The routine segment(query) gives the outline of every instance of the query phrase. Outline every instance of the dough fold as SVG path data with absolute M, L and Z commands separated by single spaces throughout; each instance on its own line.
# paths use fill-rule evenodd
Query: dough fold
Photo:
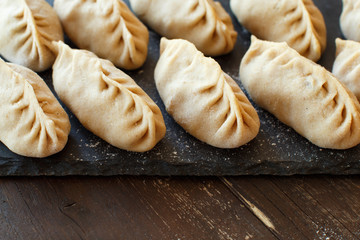
M 70 124 L 68 116 L 61 106 L 44 81 L 34 72 L 22 66 L 10 63 L 7 63 L 0 59 L 0 141 L 6 145 L 10 150 L 20 155 L 31 157 L 46 157 L 56 153 L 62 150 L 67 142 L 70 129 Z
M 352 91 L 359 100 L 360 98 L 360 43 L 350 40 L 343 40 L 337 37 L 336 42 L 336 58 L 333 65 L 332 73 L 344 84 L 348 87 L 348 89 Z
M 139 18 L 156 32 L 165 37 L 173 39 L 178 38 L 185 39 L 191 42 L 201 51 L 206 55 L 215 56 L 222 55 L 230 52 L 234 47 L 236 40 L 237 34 L 233 26 L 230 15 L 222 8 L 221 3 L 210 0 L 130 0 L 131 7 Z
M 162 37 L 160 45 L 160 58 L 155 69 L 155 78 L 156 86 L 168 112 L 175 120 L 179 124 L 189 133 L 200 140 L 216 147 L 223 148 L 235 148 L 247 143 L 255 137 L 259 130 L 260 122 L 256 111 L 240 88 L 232 78 L 222 71 L 218 63 L 211 58 L 207 58 L 191 43 L 185 40 L 178 39 L 174 40 L 168 40 Z
M 360 106 L 355 96 L 330 73 L 326 69 L 303 57 L 285 43 L 278 43 L 259 40 L 253 36 L 251 46 L 243 58 L 240 65 L 240 79 L 253 100 L 261 107 L 265 109 L 274 115 L 281 121 L 292 128 L 300 134 L 319 147 L 337 149 L 348 149 L 360 143 L 360 116 L 359 114 Z
M 302 55 L 314 61 L 318 61 L 326 47 L 326 26 L 323 17 L 321 13 L 311 0 L 231 0 L 230 5 L 239 22 L 253 34 L 261 39 L 277 42 L 287 42 L 289 46 L 295 49 Z
M 340 27 L 342 32 L 347 39 L 356 41 L 360 41 L 360 1 L 356 0 L 343 0 L 343 7 L 342 12 L 340 18 Z
M 76 116 L 85 128 L 89 130 L 112 145 L 119 148 L 131 151 L 142 152 L 150 150 L 164 137 L 166 131 L 165 124 L 160 109 L 142 89 L 136 84 L 134 80 L 113 65 L 110 61 L 98 58 L 95 54 L 86 50 L 78 50 L 72 49 L 62 42 L 53 43 L 58 50 L 58 55 L 53 68 L 53 82 L 55 90 L 60 98 L 66 105 Z
M 141 67 L 146 60 L 148 48 L 149 34 L 147 29 L 136 17 L 122 0 L 99 0 L 95 1 L 89 0 L 54 0 L 54 8 L 59 16 L 65 31 L 68 36 L 79 48 L 86 49 L 93 52 L 101 58 L 108 59 L 115 65 L 123 69 L 132 70 Z
M 51 48 L 51 42 L 54 41 L 63 40 L 63 33 L 60 21 L 52 7 L 44 0 L 0 0 L 0 54 L 9 61 L 22 65 L 38 72 L 43 71 L 51 67 L 55 59 L 55 55 Z

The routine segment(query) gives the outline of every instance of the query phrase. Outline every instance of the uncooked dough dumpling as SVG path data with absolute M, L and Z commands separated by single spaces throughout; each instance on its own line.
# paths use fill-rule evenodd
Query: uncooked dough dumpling
M 289 46 L 295 49 L 302 55 L 314 61 L 318 61 L 326 47 L 326 26 L 323 17 L 321 13 L 311 0 L 231 0 L 230 3 L 232 11 L 236 16 L 239 22 L 253 34 L 261 39 L 278 42 L 287 42 Z
M 352 91 L 359 100 L 360 98 L 360 43 L 350 40 L 343 40 L 337 37 L 336 42 L 336 59 L 335 59 L 332 71 L 334 75 Z
M 165 37 L 173 39 L 178 38 L 185 39 L 191 42 L 201 51 L 206 55 L 215 56 L 222 55 L 230 52 L 234 47 L 236 40 L 237 34 L 233 26 L 230 16 L 223 8 L 219 2 L 211 0 L 130 0 L 131 7 L 139 18 L 156 32 Z
M 164 137 L 166 131 L 165 124 L 160 109 L 142 89 L 136 84 L 134 80 L 113 65 L 110 61 L 98 58 L 95 54 L 86 50 L 74 50 L 62 42 L 54 43 L 58 50 L 58 55 L 53 67 L 53 82 L 55 90 L 60 98 L 76 116 L 83 125 L 89 130 L 112 145 L 125 150 L 141 152 L 152 149 L 158 141 Z
M 78 47 L 92 51 L 99 57 L 110 60 L 113 64 L 121 68 L 129 70 L 135 69 L 141 67 L 146 60 L 148 47 L 149 34 L 147 29 L 136 17 L 122 0 L 54 0 L 54 7 L 63 25 L 65 31 L 68 36 Z
M 340 25 L 342 32 L 347 39 L 356 41 L 360 41 L 360 1 L 358 0 L 343 0 L 343 7 L 342 12 L 340 18 Z
M 68 116 L 61 106 L 44 81 L 34 72 L 22 66 L 10 63 L 6 63 L 0 59 L 0 141 L 3 143 L 12 151 L 20 155 L 31 157 L 46 157 L 56 153 L 62 150 L 67 142 L 70 129 L 70 124 Z
M 0 0 L 0 55 L 10 61 L 24 66 L 36 71 L 43 71 L 51 67 L 55 59 L 55 55 L 51 49 L 51 42 L 54 41 L 63 40 L 63 33 L 60 22 L 53 8 L 44 0 Z
M 189 133 L 200 140 L 216 147 L 223 148 L 235 148 L 245 144 L 254 138 L 258 133 L 260 124 L 258 116 L 256 111 L 240 88 L 232 78 L 222 71 L 218 63 L 211 58 L 206 57 L 191 43 L 182 39 L 168 40 L 162 37 L 160 45 L 160 58 L 155 69 L 155 80 L 157 88 L 168 112 L 175 120 L 179 124 Z
M 345 149 L 350 148 L 360 143 L 360 105 L 355 96 L 345 87 L 329 72 L 324 68 L 317 64 L 300 55 L 285 43 L 280 43 L 258 40 L 253 35 L 251 46 L 243 58 L 240 67 L 240 79 L 253 100 L 261 107 L 265 109 L 274 115 L 281 121 L 289 126 L 316 145 L 320 147 L 336 149 Z

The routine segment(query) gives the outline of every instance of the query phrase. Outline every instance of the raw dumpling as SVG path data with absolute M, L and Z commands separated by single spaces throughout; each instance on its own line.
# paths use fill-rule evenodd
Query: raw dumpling
M 67 115 L 44 81 L 34 72 L 24 67 L 10 63 L 6 63 L 0 59 L 0 134 L 0 141 L 4 143 L 10 150 L 20 155 L 31 157 L 46 157 L 62 150 L 66 144 L 70 130 L 70 123 Z
M 59 16 L 65 31 L 68 36 L 77 46 L 94 52 L 98 56 L 110 60 L 118 67 L 130 70 L 138 68 L 142 66 L 146 59 L 147 55 L 149 35 L 147 28 L 144 26 L 121 0 L 54 0 L 54 8 Z
M 63 40 L 63 33 L 60 22 L 55 12 L 49 4 L 43 0 L 0 0 L 0 54 L 9 61 L 25 66 L 35 71 L 42 71 L 51 67 L 55 59 L 55 56 L 51 49 L 51 42 L 54 41 Z
M 360 1 L 358 0 L 343 0 L 343 9 L 340 18 L 340 25 L 342 32 L 346 38 L 352 40 L 356 41 L 360 41 Z
M 204 57 L 203 53 L 197 50 L 193 44 L 185 40 L 168 40 L 162 37 L 160 45 L 160 58 L 155 69 L 155 80 L 157 88 L 169 114 L 189 133 L 200 140 L 216 147 L 225 148 L 235 148 L 247 143 L 255 137 L 259 130 L 260 122 L 256 111 L 233 79 L 222 71 L 218 63 L 211 58 Z
M 241 24 L 259 38 L 266 40 L 278 42 L 287 42 L 289 46 L 295 49 L 302 55 L 314 61 L 318 61 L 326 46 L 326 27 L 323 17 L 321 13 L 311 0 L 231 0 L 230 3 L 232 10 Z
M 336 59 L 335 59 L 332 71 L 334 75 L 350 89 L 355 95 L 360 100 L 360 43 L 355 41 L 347 40 L 342 40 L 338 38 L 336 41 Z
M 125 150 L 142 152 L 152 149 L 158 141 L 164 137 L 166 130 L 163 118 L 160 109 L 140 87 L 130 77 L 120 70 L 115 67 L 110 61 L 101 59 L 94 54 L 86 50 L 73 50 L 62 42 L 54 43 L 57 47 L 58 51 L 58 55 L 53 67 L 53 82 L 55 90 L 61 99 L 70 109 L 84 126 L 95 134 L 109 143 L 117 147 Z
M 230 17 L 219 2 L 215 2 L 211 0 L 130 0 L 131 7 L 139 18 L 159 34 L 168 38 L 180 38 L 185 39 L 193 43 L 201 51 L 206 55 L 215 56 L 229 53 L 234 47 L 236 40 L 237 34 L 234 28 Z
M 250 48 L 243 58 L 240 67 L 240 77 L 243 84 L 254 101 L 261 107 L 273 114 L 281 121 L 289 126 L 316 145 L 320 147 L 336 149 L 344 149 L 352 147 L 360 143 L 360 114 L 359 116 L 360 105 L 355 96 L 336 79 L 332 74 L 322 67 L 303 57 L 285 43 L 280 43 L 261 41 L 252 36 L 252 42 Z

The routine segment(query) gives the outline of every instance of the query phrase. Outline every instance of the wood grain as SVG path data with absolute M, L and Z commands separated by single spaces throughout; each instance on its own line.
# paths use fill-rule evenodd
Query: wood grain
M 291 177 L 287 178 L 275 177 L 250 177 L 222 178 L 222 180 L 245 205 L 261 220 L 267 225 L 271 224 L 269 228 L 279 239 L 360 239 L 359 229 L 360 224 L 359 215 L 360 208 L 359 205 L 359 189 L 360 181 L 358 177 L 347 178 L 335 177 L 328 178 L 323 176 L 312 177 L 308 176 L 301 177 Z M 338 197 L 340 192 L 343 197 Z
M 83 177 L 49 178 L 45 177 L 27 178 L 0 178 L 0 239 L 360 239 L 360 176 L 343 177 L 329 176 L 258 177 L 229 177 L 225 178 L 207 177 L 125 177 Z
M 311 177 L 297 177 L 289 179 L 285 182 L 282 178 L 274 177 L 272 181 L 290 198 L 313 220 L 315 229 L 320 236 L 327 236 L 331 238 L 338 239 L 344 238 L 347 239 L 360 239 L 360 176 L 346 177 L 340 177 L 326 178 L 322 176 L 313 176 Z
M 139 177 L 116 177 L 102 178 L 80 177 L 68 178 L 6 178 L 0 180 L 1 213 L 1 233 L 2 239 L 252 239 L 276 239 L 263 223 L 256 218 L 217 178 L 161 178 Z
M 78 239 L 74 231 L 68 231 L 76 229 L 72 221 L 60 212 L 58 208 L 56 196 L 52 190 L 48 185 L 45 179 L 36 178 L 30 181 L 24 178 L 13 180 L 9 178 L 3 178 L 0 182 L 0 189 L 1 213 L 0 218 L 1 226 L 0 231 L 1 239 L 58 239 L 60 235 L 65 239 Z

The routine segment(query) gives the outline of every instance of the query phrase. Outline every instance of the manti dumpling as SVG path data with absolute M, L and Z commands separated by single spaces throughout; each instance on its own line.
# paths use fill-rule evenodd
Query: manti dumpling
M 350 40 L 343 40 L 337 37 L 336 42 L 336 59 L 335 59 L 332 71 L 334 75 L 352 91 L 359 100 L 360 98 L 360 43 Z
M 360 105 L 354 95 L 345 87 L 329 72 L 324 68 L 309 60 L 303 57 L 285 43 L 278 43 L 259 40 L 253 36 L 251 46 L 243 58 L 240 65 L 240 77 L 243 84 L 254 101 L 261 107 L 265 109 L 274 115 L 281 121 L 291 127 L 300 134 L 319 147 L 335 149 L 346 149 L 354 146 L 360 143 L 360 114 L 359 116 Z
M 257 37 L 261 39 L 278 42 L 287 42 L 288 45 L 296 50 L 302 55 L 314 61 L 318 61 L 326 47 L 326 27 L 323 17 L 321 13 L 311 0 L 231 0 L 230 3 L 232 10 L 241 24 Z
M 182 39 L 168 40 L 162 37 L 160 45 L 160 58 L 155 69 L 155 78 L 156 86 L 161 97 L 168 112 L 180 126 L 181 126 L 189 133 L 200 140 L 213 146 L 221 148 L 235 148 L 247 143 L 255 137 L 259 130 L 260 122 L 256 111 L 233 79 L 222 71 L 218 63 L 211 58 L 206 57 L 191 43 Z
M 54 0 L 54 8 L 59 16 L 65 31 L 68 36 L 78 47 L 92 51 L 99 57 L 109 60 L 118 67 L 129 70 L 135 69 L 141 67 L 145 62 L 147 55 L 149 36 L 148 30 L 136 17 L 122 0 Z
M 360 1 L 358 0 L 343 0 L 343 7 L 342 12 L 340 18 L 340 25 L 342 32 L 346 38 L 352 40 L 356 41 L 360 41 Z
M 9 61 L 22 65 L 36 71 L 42 71 L 51 67 L 55 59 L 55 55 L 51 49 L 51 42 L 54 41 L 63 40 L 63 33 L 60 21 L 52 7 L 44 0 L 0 0 L 0 54 Z
M 68 116 L 43 80 L 34 72 L 22 66 L 10 63 L 7 63 L 0 59 L 0 141 L 3 143 L 12 151 L 20 155 L 31 157 L 46 157 L 62 150 L 67 142 L 68 137 L 70 130 L 70 124 Z
M 215 56 L 222 55 L 230 52 L 234 47 L 236 40 L 237 34 L 234 28 L 230 17 L 219 2 L 215 2 L 211 0 L 130 0 L 131 7 L 139 18 L 156 32 L 165 37 L 173 39 L 178 38 L 185 39 L 191 42 L 201 51 L 206 55 Z
M 115 67 L 110 61 L 101 59 L 91 52 L 86 50 L 74 50 L 62 42 L 54 43 L 58 50 L 58 55 L 53 67 L 53 82 L 55 90 L 61 99 L 76 116 L 83 125 L 92 132 L 112 145 L 125 150 L 141 152 L 152 149 L 158 141 L 164 137 L 166 131 L 165 124 L 160 109 L 140 87 L 135 83 L 133 79 L 120 70 Z

